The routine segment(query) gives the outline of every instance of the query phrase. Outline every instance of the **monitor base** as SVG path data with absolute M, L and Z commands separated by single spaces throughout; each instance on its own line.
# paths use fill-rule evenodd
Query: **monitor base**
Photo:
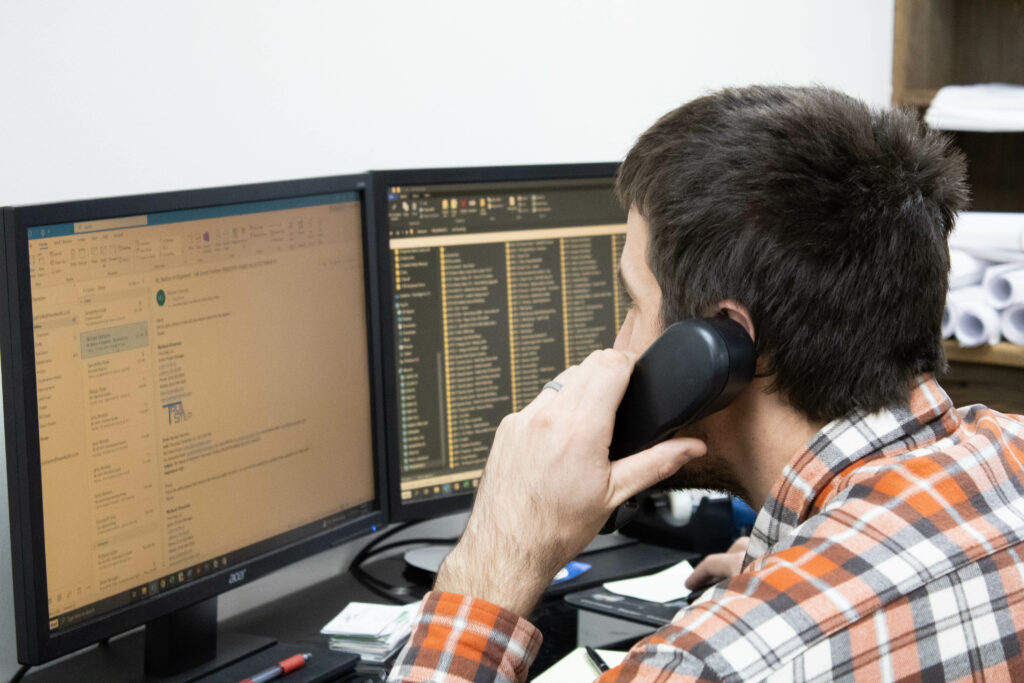
M 65 682 L 71 680 L 159 681 L 163 683 L 187 683 L 250 656 L 275 644 L 275 639 L 267 637 L 233 633 L 219 633 L 217 652 L 214 658 L 194 668 L 172 677 L 151 677 L 144 674 L 145 629 L 137 629 L 106 643 L 91 647 L 79 653 L 30 671 L 23 680 L 32 683 Z

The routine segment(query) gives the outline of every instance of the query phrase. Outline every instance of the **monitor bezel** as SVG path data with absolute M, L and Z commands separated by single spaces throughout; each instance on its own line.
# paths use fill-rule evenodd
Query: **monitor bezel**
M 368 174 L 355 174 L 14 207 L 0 209 L 0 230 L 3 236 L 5 292 L 0 293 L 0 368 L 2 372 L 14 599 L 18 661 L 26 665 L 46 662 L 250 582 L 284 566 L 385 527 L 387 520 L 386 466 L 381 453 L 386 442 L 381 374 L 378 273 Z M 29 227 L 130 215 L 333 193 L 354 191 L 360 196 L 367 331 L 367 363 L 371 405 L 374 490 L 371 511 L 340 525 L 211 573 L 205 577 L 51 635 L 47 603 L 38 428 L 27 231 Z M 243 580 L 237 572 L 244 567 Z
M 393 522 L 413 522 L 465 511 L 471 507 L 475 492 L 452 494 L 444 497 L 402 502 L 400 484 L 401 479 L 396 358 L 395 353 L 395 325 L 393 303 L 393 277 L 388 239 L 387 200 L 388 187 L 406 185 L 415 186 L 444 184 L 546 181 L 615 178 L 619 167 L 619 162 L 598 162 L 594 163 L 511 166 L 404 169 L 370 172 L 373 191 L 372 203 L 376 220 L 377 243 L 380 278 L 379 289 L 382 304 L 381 313 L 382 368 L 386 415 L 386 459 L 388 467 L 388 485 L 389 519 Z

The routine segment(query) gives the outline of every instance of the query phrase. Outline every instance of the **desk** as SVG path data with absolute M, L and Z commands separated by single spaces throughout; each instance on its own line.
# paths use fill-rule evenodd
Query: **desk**
M 558 587 L 554 594 L 543 599 L 529 618 L 543 633 L 544 640 L 531 671 L 531 677 L 542 672 L 577 646 L 584 644 L 599 646 L 619 645 L 622 640 L 621 629 L 614 628 L 615 619 L 595 617 L 587 619 L 587 643 L 577 643 L 581 623 L 578 609 L 561 599 L 564 593 L 601 582 L 607 578 L 647 573 L 682 560 L 697 557 L 692 553 L 638 543 L 588 554 L 583 559 L 594 565 L 591 572 Z M 381 602 L 380 597 L 347 573 L 307 588 L 222 622 L 221 629 L 233 632 L 272 636 L 282 640 L 323 644 L 325 638 L 318 631 L 350 601 Z M 368 564 L 365 568 L 368 573 L 398 588 L 400 594 L 412 601 L 421 598 L 429 587 L 417 572 L 408 570 L 400 557 L 392 556 Z M 631 628 L 633 634 L 655 629 Z M 632 572 L 623 568 L 635 559 Z M 601 641 L 603 631 L 609 640 Z
M 637 543 L 588 554 L 583 559 L 593 564 L 593 569 L 580 577 L 561 584 L 537 606 L 530 619 L 545 635 L 530 676 L 539 674 L 580 644 L 600 646 L 620 645 L 623 629 L 612 626 L 618 621 L 603 617 L 582 617 L 589 622 L 584 636 L 586 643 L 578 643 L 581 618 L 577 609 L 560 598 L 564 593 L 598 583 L 608 578 L 647 573 L 695 555 L 673 549 Z M 326 645 L 326 638 L 318 631 L 351 601 L 382 602 L 381 598 L 349 573 L 342 574 L 225 620 L 218 625 L 218 643 L 223 646 L 239 634 L 262 636 L 298 644 Z M 138 630 L 111 640 L 111 645 L 90 648 L 55 665 L 35 669 L 24 679 L 34 683 L 75 680 L 129 680 L 118 671 L 141 671 L 142 631 Z M 430 587 L 421 572 L 408 570 L 400 556 L 390 556 L 365 565 L 366 572 L 394 587 L 397 594 L 410 602 L 419 599 Z M 654 630 L 633 627 L 629 645 L 645 632 Z M 372 670 L 373 666 L 361 665 L 362 670 Z
M 361 584 L 351 574 L 345 574 L 320 583 L 222 622 L 221 628 L 233 632 L 272 636 L 294 642 L 324 644 L 325 638 L 318 630 L 338 613 L 349 601 L 383 602 L 382 598 Z M 531 673 L 539 673 L 576 647 L 578 621 L 577 610 L 559 597 L 542 600 L 530 618 L 544 633 L 544 641 Z M 367 572 L 404 590 L 410 601 L 420 599 L 429 586 L 411 581 L 400 557 L 390 557 L 366 565 Z

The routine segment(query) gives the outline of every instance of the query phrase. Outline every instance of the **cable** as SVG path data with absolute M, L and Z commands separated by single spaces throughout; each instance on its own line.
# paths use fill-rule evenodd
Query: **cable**
M 365 559 L 374 553 L 374 549 L 378 546 L 385 540 L 396 534 L 413 526 L 421 523 L 427 520 L 418 520 L 420 521 L 399 524 L 393 528 L 386 531 L 362 548 L 353 558 L 349 566 L 349 570 L 360 565 Z
M 366 573 L 365 571 L 358 567 L 352 569 L 350 572 L 357 582 L 375 594 L 393 603 L 403 605 L 412 601 L 410 594 L 398 595 L 390 591 L 400 589 L 391 585 Z
M 408 529 L 427 520 L 421 520 L 413 522 L 400 524 L 386 531 L 365 546 L 354 556 L 349 565 L 348 572 L 362 585 L 375 594 L 395 604 L 405 604 L 410 601 L 407 596 L 403 599 L 390 592 L 398 587 L 389 584 L 368 574 L 361 566 L 365 560 L 381 551 L 380 546 L 384 541 L 400 532 Z
M 401 524 L 383 533 L 365 546 L 354 556 L 349 565 L 348 572 L 363 586 L 377 595 L 397 604 L 405 604 L 410 602 L 410 595 L 405 587 L 393 585 L 368 573 L 361 565 L 370 558 L 391 549 L 408 545 L 429 543 L 431 544 L 454 543 L 459 539 L 450 537 L 444 538 L 417 538 L 405 539 L 388 543 L 383 543 L 389 538 L 416 525 L 429 520 L 419 520 L 413 522 Z
M 382 545 L 375 548 L 361 559 L 358 565 L 353 561 L 352 566 L 360 566 L 369 559 L 386 551 L 399 547 L 418 544 L 445 545 L 453 545 L 459 540 L 458 537 L 446 537 L 442 538 L 421 538 L 405 539 Z
M 10 683 L 18 683 L 32 667 L 29 665 L 22 665 L 21 667 L 14 675 L 10 680 Z

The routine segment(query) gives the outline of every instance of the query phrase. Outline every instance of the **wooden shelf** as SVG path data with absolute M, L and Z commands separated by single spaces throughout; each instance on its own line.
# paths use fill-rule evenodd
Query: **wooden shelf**
M 926 106 L 939 88 L 946 85 L 1000 82 L 1024 84 L 1024 51 L 1021 47 L 1024 30 L 1024 0 L 896 0 L 894 22 L 893 103 Z
M 930 104 L 932 100 L 938 92 L 938 88 L 918 88 L 916 89 L 907 89 L 903 90 L 897 103 L 912 106 L 921 109 L 926 109 Z
M 1024 368 L 1024 347 L 1005 342 L 1000 343 L 993 346 L 985 346 L 969 348 L 964 348 L 954 341 L 947 341 L 943 343 L 949 361 Z
M 1000 82 L 1024 85 L 1024 0 L 895 0 L 892 104 L 913 107 L 922 113 L 943 86 Z M 971 209 L 977 211 L 1024 211 L 1024 178 L 1021 173 L 1020 159 L 1024 156 L 1024 133 L 987 133 L 953 132 L 954 142 L 967 158 L 969 184 L 972 190 Z
M 964 349 L 953 343 L 946 342 L 946 350 L 950 360 L 949 372 L 938 379 L 956 406 L 982 404 L 1004 413 L 1024 415 L 1024 347 L 1003 343 L 992 346 Z
M 998 82 L 1024 84 L 1024 0 L 895 0 L 893 67 L 893 105 L 915 107 L 922 113 L 943 86 Z M 1004 412 L 1024 413 L 1024 347 L 1007 343 L 967 349 L 949 341 L 944 344 L 951 370 L 941 381 L 956 405 L 983 403 Z M 1020 161 L 1024 156 L 1024 133 L 954 133 L 951 138 L 967 159 L 968 181 L 972 189 L 972 211 L 1024 211 L 1024 172 Z

